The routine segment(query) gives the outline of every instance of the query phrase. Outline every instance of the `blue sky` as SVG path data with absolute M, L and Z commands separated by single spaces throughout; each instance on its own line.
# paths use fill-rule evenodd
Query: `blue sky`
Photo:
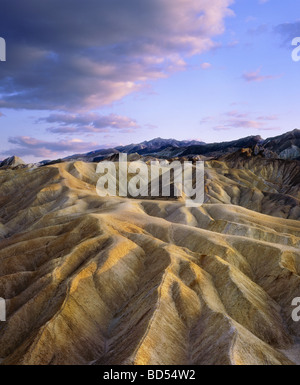
M 56 158 L 105 147 L 139 142 L 157 137 L 181 139 L 198 139 L 207 142 L 226 141 L 252 135 L 260 135 L 265 138 L 278 135 L 299 127 L 299 85 L 300 63 L 292 60 L 292 39 L 300 34 L 300 3 L 293 0 L 188 0 L 114 0 L 88 1 L 28 0 L 23 6 L 16 0 L 4 2 L 0 17 L 0 36 L 5 38 L 7 46 L 7 62 L 0 62 L 0 159 L 15 154 L 28 161 Z

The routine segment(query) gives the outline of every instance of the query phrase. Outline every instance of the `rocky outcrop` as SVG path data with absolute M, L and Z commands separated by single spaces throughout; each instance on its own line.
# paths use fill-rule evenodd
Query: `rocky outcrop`
M 12 156 L 2 161 L 0 161 L 0 168 L 13 168 L 21 166 L 25 166 L 25 162 L 20 158 L 16 156 Z
M 272 138 L 270 138 L 264 141 L 264 147 L 269 150 L 276 152 L 281 159 L 296 159 L 300 157 L 300 132 L 299 128 L 279 136 Z

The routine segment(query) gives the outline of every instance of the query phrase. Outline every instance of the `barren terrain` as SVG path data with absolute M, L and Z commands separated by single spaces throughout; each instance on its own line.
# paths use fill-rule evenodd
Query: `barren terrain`
M 62 163 L 35 169 L 0 170 L 0 296 L 8 300 L 8 321 L 0 324 L 0 355 L 2 364 L 276 364 L 299 364 L 300 324 L 291 320 L 292 300 L 300 295 L 300 254 L 299 163 L 278 160 L 255 163 L 249 160 L 233 164 L 231 160 L 206 162 L 206 202 L 201 208 L 186 208 L 183 200 L 144 200 L 113 197 L 101 198 L 96 194 L 96 164 L 79 162 Z

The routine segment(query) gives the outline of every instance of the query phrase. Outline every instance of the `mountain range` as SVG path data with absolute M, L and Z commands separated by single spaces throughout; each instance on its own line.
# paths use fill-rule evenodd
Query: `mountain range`
M 193 141 L 179 141 L 172 139 L 167 139 L 157 138 L 149 141 L 145 141 L 139 144 L 133 144 L 126 146 L 121 146 L 110 149 L 103 149 L 85 154 L 69 156 L 63 160 L 99 161 L 119 152 L 131 154 L 136 153 L 142 156 L 151 156 L 159 158 L 189 157 L 201 155 L 204 159 L 213 158 L 217 158 L 239 150 L 243 148 L 251 148 L 255 146 L 265 150 L 265 154 L 269 153 L 282 159 L 296 159 L 300 158 L 300 130 L 296 129 L 295 130 L 273 138 L 264 139 L 260 136 L 250 136 L 237 140 L 226 142 L 208 144 L 203 142 Z
M 213 159 L 217 159 L 223 156 L 234 153 L 244 148 L 255 148 L 254 154 L 263 154 L 264 157 L 284 159 L 293 159 L 300 160 L 300 130 L 296 129 L 282 135 L 265 139 L 260 136 L 251 136 L 240 139 L 227 142 L 213 143 L 209 144 L 193 140 L 190 141 L 186 140 L 181 141 L 173 139 L 167 139 L 157 138 L 137 144 L 133 144 L 111 148 L 101 149 L 82 154 L 74 154 L 61 159 L 51 160 L 45 160 L 36 164 L 30 164 L 29 167 L 34 167 L 49 164 L 54 164 L 66 161 L 73 161 L 78 160 L 88 162 L 98 162 L 107 159 L 114 158 L 118 153 L 139 154 L 140 158 L 149 157 L 164 159 L 183 158 L 190 159 L 196 158 L 206 160 Z M 25 162 L 15 155 L 0 162 L 0 168 L 25 166 Z

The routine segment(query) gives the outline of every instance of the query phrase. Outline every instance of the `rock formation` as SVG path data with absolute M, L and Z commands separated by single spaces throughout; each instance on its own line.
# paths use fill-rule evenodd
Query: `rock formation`
M 14 168 L 20 166 L 24 166 L 25 164 L 25 162 L 20 158 L 16 156 L 12 156 L 2 161 L 0 161 L 0 168 Z
M 0 323 L 0 355 L 2 364 L 222 364 L 226 365 L 255 364 L 300 364 L 300 324 L 292 320 L 292 300 L 300 295 L 300 255 L 299 162 L 262 158 L 258 156 L 236 157 L 206 162 L 206 203 L 200 208 L 187 208 L 183 200 L 148 200 L 113 197 L 100 198 L 96 193 L 96 164 L 79 162 L 60 163 L 35 169 L 0 170 L 0 296 L 7 300 L 7 322 Z

